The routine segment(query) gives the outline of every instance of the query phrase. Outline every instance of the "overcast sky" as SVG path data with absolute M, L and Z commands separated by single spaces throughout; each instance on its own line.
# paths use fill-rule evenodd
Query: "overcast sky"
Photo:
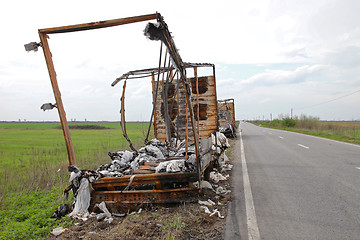
M 269 119 L 271 114 L 274 119 L 280 114 L 289 114 L 292 108 L 294 115 L 306 114 L 326 120 L 347 120 L 360 119 L 360 0 L 284 0 L 188 1 L 49 1 L 36 1 L 14 0 L 3 2 L 0 11 L 1 36 L 0 73 L 0 120 L 12 121 L 25 120 L 59 120 L 56 110 L 43 112 L 39 107 L 44 103 L 55 102 L 42 49 L 37 52 L 25 52 L 24 44 L 35 41 L 39 43 L 38 29 L 150 14 L 158 12 L 162 14 L 173 36 L 183 61 L 214 63 L 216 67 L 217 89 L 217 99 L 235 98 L 236 119 Z M 119 120 L 120 100 L 123 83 L 110 87 L 113 81 L 127 71 L 158 66 L 159 42 L 149 40 L 142 34 L 147 22 L 141 22 L 112 28 L 81 32 L 50 35 L 49 43 L 68 120 Z M 149 120 L 152 106 L 150 79 L 128 81 L 126 97 L 126 120 Z

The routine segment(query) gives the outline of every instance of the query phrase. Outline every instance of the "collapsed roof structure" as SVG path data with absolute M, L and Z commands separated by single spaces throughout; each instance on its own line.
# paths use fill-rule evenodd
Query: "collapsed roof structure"
M 61 123 L 67 149 L 72 186 L 75 190 L 81 188 L 84 179 L 92 185 L 91 200 L 92 205 L 103 201 L 114 204 L 114 209 L 122 208 L 125 204 L 142 203 L 160 203 L 188 201 L 195 198 L 199 192 L 199 186 L 194 186 L 193 182 L 208 178 L 210 171 L 225 148 L 229 146 L 225 136 L 218 132 L 218 107 L 216 92 L 215 65 L 207 63 L 184 63 L 181 58 L 166 24 L 160 13 L 60 27 L 42 29 L 38 29 L 41 43 L 31 43 L 25 46 L 26 50 L 33 50 L 42 47 L 46 61 Z M 122 75 L 110 85 L 114 86 L 123 80 L 123 89 L 121 99 L 121 126 L 124 136 L 133 152 L 125 151 L 109 153 L 112 162 L 99 167 L 97 171 L 82 171 L 77 168 L 76 158 L 53 63 L 48 42 L 48 34 L 54 34 L 90 30 L 146 21 L 156 20 L 156 23 L 149 22 L 143 32 L 150 40 L 161 41 L 160 54 L 158 66 L 154 68 L 130 71 Z M 146 146 L 140 149 L 134 147 L 126 132 L 125 105 L 125 96 L 127 81 L 145 77 L 151 77 L 152 83 L 153 107 L 149 127 L 145 141 Z M 198 76 L 197 68 L 212 68 L 212 76 Z M 156 139 L 149 141 L 148 137 L 152 122 Z M 188 79 L 187 74 L 188 69 L 193 69 L 193 77 Z

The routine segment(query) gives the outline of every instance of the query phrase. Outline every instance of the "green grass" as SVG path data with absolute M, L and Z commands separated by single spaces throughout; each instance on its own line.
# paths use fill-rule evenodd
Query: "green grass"
M 67 169 L 68 163 L 66 147 L 62 131 L 59 123 L 0 123 L 0 239 L 8 239 L 3 236 L 13 239 L 30 238 L 36 239 L 44 237 L 50 228 L 54 228 L 60 224 L 49 218 L 59 204 L 63 201 L 61 191 L 68 185 L 68 173 Z M 130 150 L 128 143 L 122 135 L 119 123 L 110 122 L 86 123 L 70 123 L 70 125 L 95 125 L 107 127 L 109 129 L 95 130 L 70 130 L 78 167 L 82 169 L 95 169 L 102 164 L 111 162 L 107 154 L 109 151 Z M 149 123 L 127 123 L 127 130 L 128 135 L 135 147 L 140 148 L 143 144 Z M 9 235 L 12 231 L 16 235 Z
M 62 126 L 59 122 L 0 122 L 0 129 L 55 129 Z M 79 125 L 95 125 L 109 128 L 113 128 L 120 129 L 120 125 L 119 122 L 107 122 L 103 121 L 105 122 L 68 122 L 69 127 L 70 126 Z M 129 122 L 129 128 L 132 129 L 143 129 L 145 126 L 148 127 L 148 124 L 143 122 Z
M 54 189 L 50 191 L 26 191 L 20 194 L 14 194 L 8 197 L 3 204 L 5 205 L 7 210 L 0 210 L 0 224 L 1 228 L 0 239 L 36 239 L 43 238 L 49 235 L 50 231 L 55 228 L 61 226 L 66 227 L 70 226 L 73 222 L 69 217 L 67 217 L 58 221 L 52 218 L 50 218 L 55 210 L 58 206 L 59 196 L 61 196 L 61 189 Z M 70 200 L 65 203 L 71 204 Z
M 292 127 L 285 127 L 283 120 L 263 121 L 255 121 L 252 123 L 266 127 L 280 129 L 290 131 L 297 132 L 310 135 L 317 136 L 340 141 L 356 144 L 360 144 L 360 121 L 320 121 L 317 119 L 312 117 L 308 118 L 304 117 L 301 119 L 296 119 L 293 121 L 297 123 Z

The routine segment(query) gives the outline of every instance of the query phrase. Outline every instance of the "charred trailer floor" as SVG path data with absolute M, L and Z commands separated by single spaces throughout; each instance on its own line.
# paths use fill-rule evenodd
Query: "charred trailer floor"
M 160 204 L 190 202 L 197 201 L 198 197 L 199 189 L 193 186 L 192 182 L 196 182 L 198 178 L 197 173 L 173 173 L 171 174 L 161 173 L 159 174 L 142 174 L 122 177 L 106 178 L 102 178 L 92 184 L 93 190 L 91 194 L 91 202 L 90 209 L 97 203 L 106 202 L 107 206 L 111 212 L 125 212 L 129 209 L 133 210 L 139 207 L 150 204 Z M 136 176 L 131 180 L 132 176 Z

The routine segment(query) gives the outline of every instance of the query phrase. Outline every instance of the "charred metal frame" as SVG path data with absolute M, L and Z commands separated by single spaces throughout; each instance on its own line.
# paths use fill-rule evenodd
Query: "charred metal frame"
M 115 80 L 112 85 L 113 86 L 122 79 L 125 79 L 121 106 L 121 124 L 125 138 L 129 141 L 131 148 L 136 151 L 126 133 L 125 122 L 125 113 L 124 104 L 126 83 L 126 79 L 136 78 L 150 76 L 154 79 L 155 75 L 158 75 L 167 73 L 170 78 L 174 78 L 175 74 L 178 75 L 178 79 L 185 89 L 186 101 L 187 106 L 192 128 L 196 155 L 196 160 L 198 164 L 197 173 L 165 174 L 140 174 L 135 177 L 138 181 L 133 183 L 129 176 L 124 177 L 102 178 L 98 181 L 93 183 L 93 188 L 98 191 L 93 196 L 95 202 L 100 201 L 106 201 L 115 202 L 119 201 L 128 202 L 141 202 L 155 203 L 178 202 L 193 197 L 198 193 L 198 189 L 188 184 L 200 179 L 200 160 L 198 141 L 199 137 L 195 127 L 194 113 L 191 96 L 191 88 L 186 76 L 186 68 L 191 67 L 195 69 L 198 67 L 207 66 L 213 67 L 215 77 L 215 69 L 213 64 L 194 64 L 184 63 L 180 56 L 166 24 L 159 13 L 97 22 L 42 29 L 39 29 L 38 32 L 43 50 L 51 82 L 60 120 L 68 154 L 69 166 L 78 164 L 77 163 L 65 111 L 62 101 L 48 40 L 50 34 L 65 33 L 98 29 L 151 20 L 157 20 L 164 37 L 161 41 L 165 45 L 172 60 L 172 67 L 170 67 L 170 58 L 168 67 L 165 65 L 156 69 L 147 69 L 128 72 Z M 125 185 L 147 184 L 145 182 L 150 182 L 155 185 L 155 189 L 150 190 L 132 191 L 127 191 L 127 188 L 121 189 Z M 169 189 L 164 186 L 168 180 L 184 187 L 175 189 Z
M 155 20 L 155 18 L 160 25 L 164 36 L 163 42 L 166 46 L 168 51 L 179 74 L 185 89 L 186 99 L 189 110 L 194 139 L 198 139 L 195 127 L 194 113 L 191 102 L 191 99 L 189 95 L 190 91 L 190 87 L 186 77 L 185 69 L 187 65 L 183 62 L 180 56 L 166 24 L 163 19 L 160 13 L 152 14 L 126 18 L 80 24 L 52 28 L 40 29 L 38 31 L 46 62 L 55 98 L 64 136 L 68 153 L 69 165 L 76 165 L 76 158 L 72 142 L 66 115 L 62 101 L 61 94 L 58 86 L 56 74 L 48 42 L 49 34 L 64 33 L 97 29 L 122 25 L 144 21 Z M 199 149 L 197 141 L 194 141 L 197 160 L 199 157 Z M 132 147 L 132 145 L 128 138 L 127 139 Z M 140 72 L 134 71 L 132 74 Z M 126 135 L 126 131 L 125 129 L 124 135 Z M 116 81 L 112 84 L 115 85 Z
M 67 120 L 66 115 L 62 101 L 61 94 L 58 86 L 56 73 L 55 70 L 48 42 L 49 34 L 64 33 L 97 29 L 116 26 L 133 23 L 152 20 L 160 18 L 162 16 L 158 13 L 152 14 L 133 17 L 110 20 L 73 25 L 52 28 L 40 29 L 38 31 L 46 62 L 55 98 L 63 132 L 66 144 L 67 150 L 68 155 L 69 165 L 76 165 L 76 158 L 74 150 Z
M 177 71 L 173 73 L 173 66 L 161 67 L 161 58 L 160 56 L 159 68 L 154 68 L 129 71 L 118 78 L 110 85 L 114 86 L 124 79 L 123 90 L 123 94 L 121 98 L 121 125 L 123 129 L 124 136 L 129 142 L 132 149 L 136 151 L 132 146 L 131 142 L 126 135 L 125 122 L 125 111 L 124 107 L 125 95 L 125 90 L 128 78 L 129 79 L 152 77 L 153 91 L 153 109 L 149 125 L 148 137 L 153 117 L 156 119 L 157 112 L 155 110 L 158 99 L 157 98 L 159 86 L 159 77 L 162 73 L 163 78 L 161 81 L 162 89 L 161 94 L 167 94 L 168 83 L 174 82 Z M 185 139 L 188 143 L 188 139 L 187 126 L 185 130 L 185 137 L 183 138 L 179 137 L 178 126 L 169 121 L 168 122 L 169 116 L 173 114 L 173 108 L 176 96 L 178 98 L 179 84 L 179 78 L 175 84 L 175 88 L 171 102 L 171 103 L 163 99 L 170 99 L 166 96 L 162 96 L 163 100 L 162 99 L 164 113 L 166 120 L 165 119 L 166 137 L 166 142 L 173 136 L 167 131 L 172 127 L 175 132 L 175 137 L 181 141 Z M 215 77 L 215 65 L 210 63 L 184 63 L 185 70 L 190 68 L 194 70 L 195 87 L 195 91 L 199 94 L 191 95 L 195 106 L 199 109 L 200 98 L 204 101 L 199 93 L 199 86 L 197 70 L 198 67 L 211 67 L 213 72 L 214 83 L 216 82 Z M 204 132 L 201 131 L 199 125 L 200 119 L 199 115 L 201 111 L 197 111 L 196 121 L 197 142 L 202 138 L 208 138 L 210 134 L 218 129 L 218 106 L 216 98 L 216 84 L 214 84 L 214 90 L 211 94 L 214 98 L 215 118 L 215 125 Z M 201 169 L 201 173 L 203 173 L 206 166 L 202 166 L 199 159 L 196 160 Z M 154 121 L 155 134 L 155 138 L 162 139 L 157 137 L 158 131 L 157 133 L 156 121 Z M 164 66 L 166 62 L 166 56 L 165 54 Z M 157 75 L 158 79 L 156 82 L 155 75 Z M 164 80 L 164 74 L 167 74 L 166 78 Z M 147 136 L 144 143 L 147 144 Z M 167 102 L 170 106 L 165 106 Z M 179 100 L 177 99 L 177 104 L 179 104 Z M 188 83 L 191 79 L 187 79 Z M 187 115 L 185 119 L 188 119 Z

